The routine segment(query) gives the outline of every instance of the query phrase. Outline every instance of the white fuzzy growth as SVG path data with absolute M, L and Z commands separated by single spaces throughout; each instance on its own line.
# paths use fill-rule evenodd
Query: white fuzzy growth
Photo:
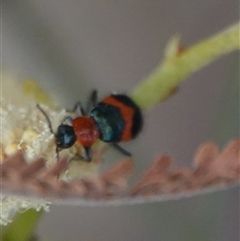
M 44 158 L 46 167 L 52 166 L 57 161 L 56 154 L 56 149 L 55 136 L 51 132 L 46 118 L 43 114 L 37 107 L 36 100 L 28 98 L 22 94 L 20 86 L 16 80 L 3 76 L 4 77 L 2 89 L 4 90 L 0 102 L 0 124 L 1 130 L 0 137 L 0 163 L 2 163 L 6 157 L 12 156 L 19 151 L 23 153 L 25 161 L 29 163 L 33 162 L 39 158 Z M 47 212 L 50 203 L 40 198 L 26 199 L 22 197 L 4 196 L 0 196 L 0 205 L 1 210 L 0 215 L 0 225 L 6 225 L 11 222 L 16 214 L 32 208 L 39 210 L 43 209 Z M 98 161 L 89 163 L 78 161 L 80 162 L 74 162 L 66 173 L 62 173 L 60 179 L 69 180 L 88 175 L 93 175 L 97 173 L 99 165 Z M 38 103 L 47 115 L 51 122 L 54 133 L 56 133 L 57 127 L 61 124 L 63 119 L 70 114 L 75 114 L 66 112 L 64 109 L 60 110 L 54 109 L 40 103 Z M 70 159 L 76 156 L 83 155 L 83 148 L 77 143 L 72 147 L 61 151 L 59 156 L 66 156 Z
M 36 104 L 34 104 L 24 107 L 19 107 L 18 105 L 14 105 L 3 100 L 1 104 L 0 115 L 0 119 L 2 127 L 1 136 L 1 145 L 2 149 L 6 151 L 5 154 L 8 155 L 12 155 L 18 150 L 23 150 L 25 153 L 26 160 L 30 162 L 37 158 L 42 157 L 49 158 L 49 160 L 53 160 L 55 156 L 55 150 L 54 135 L 50 132 L 48 124 L 45 118 L 41 112 L 37 109 Z M 44 108 L 49 116 L 53 121 L 53 123 L 61 123 L 61 121 L 65 115 L 65 111 L 57 112 L 49 109 L 48 107 L 44 106 Z

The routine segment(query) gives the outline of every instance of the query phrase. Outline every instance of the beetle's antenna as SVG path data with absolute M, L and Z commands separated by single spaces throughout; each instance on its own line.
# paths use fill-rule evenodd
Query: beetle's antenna
M 56 136 L 54 132 L 53 131 L 52 124 L 49 117 L 45 111 L 41 108 L 39 104 L 37 104 L 37 107 L 45 117 L 47 121 L 49 129 L 50 129 L 50 131 L 55 137 L 56 139 Z M 56 151 L 57 161 L 59 161 L 59 149 L 56 143 Z
M 39 104 L 37 104 L 37 107 L 45 117 L 46 119 L 51 133 L 55 135 L 53 131 L 52 124 L 49 117 L 45 111 L 41 108 Z

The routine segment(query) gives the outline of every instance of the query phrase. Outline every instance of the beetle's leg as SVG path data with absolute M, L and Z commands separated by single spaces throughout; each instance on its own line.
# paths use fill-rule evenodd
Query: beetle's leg
M 79 100 L 75 105 L 72 111 L 70 112 L 73 112 L 77 114 L 77 116 L 85 116 L 86 114 L 86 113 L 83 107 L 81 102 Z
M 92 158 L 92 151 L 91 147 L 84 147 L 85 155 L 84 157 L 80 155 L 77 155 L 70 159 L 73 160 L 77 160 L 75 161 L 80 160 L 90 162 L 91 162 Z
M 87 109 L 84 109 L 82 103 L 80 101 L 76 103 L 73 109 L 74 110 L 72 110 L 68 112 L 73 112 L 77 114 L 77 116 L 85 116 L 89 114 L 91 110 L 91 109 L 95 107 L 97 103 L 97 91 L 95 90 L 93 90 L 87 103 L 86 108 Z
M 93 106 L 94 108 L 97 104 L 98 100 L 98 94 L 97 90 L 93 90 L 91 94 L 90 100 L 91 100 Z
M 118 144 L 116 143 L 111 143 L 111 144 L 113 147 L 124 155 L 127 156 L 132 156 L 132 154 L 128 151 L 126 150 Z
M 90 162 L 92 158 L 92 148 L 90 147 L 84 147 L 85 152 L 85 156 L 84 160 L 88 162 Z
M 97 105 L 98 99 L 98 95 L 97 90 L 93 90 L 88 101 L 86 107 L 87 105 L 86 109 L 86 113 L 89 114 L 92 109 Z

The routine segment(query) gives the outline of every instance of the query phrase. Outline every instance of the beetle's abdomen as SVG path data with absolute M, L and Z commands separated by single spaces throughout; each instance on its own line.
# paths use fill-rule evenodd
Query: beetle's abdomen
M 141 112 L 139 108 L 128 96 L 124 95 L 117 94 L 115 95 L 111 95 L 105 98 L 91 111 L 90 116 L 94 118 L 99 128 L 100 134 L 100 139 L 106 142 L 116 142 L 127 141 L 133 139 L 139 133 L 141 129 L 143 124 L 143 120 Z

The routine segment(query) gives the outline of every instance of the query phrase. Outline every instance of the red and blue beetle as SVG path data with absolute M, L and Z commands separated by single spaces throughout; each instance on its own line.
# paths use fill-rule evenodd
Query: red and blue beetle
M 97 104 L 97 91 L 94 90 L 92 93 L 86 109 L 84 110 L 80 102 L 76 103 L 74 110 L 77 114 L 77 117 L 73 118 L 69 116 L 66 117 L 59 126 L 56 133 L 53 132 L 52 126 L 49 118 L 43 109 L 38 104 L 37 106 L 47 119 L 49 125 L 50 131 L 54 134 L 56 142 L 56 148 L 57 156 L 61 149 L 69 148 L 77 142 L 81 144 L 85 151 L 85 157 L 80 158 L 90 162 L 92 157 L 91 147 L 98 139 L 111 144 L 125 155 L 132 155 L 117 144 L 120 142 L 127 141 L 135 138 L 141 130 L 143 125 L 143 117 L 140 109 L 131 98 L 123 94 L 112 94 L 106 97 Z

